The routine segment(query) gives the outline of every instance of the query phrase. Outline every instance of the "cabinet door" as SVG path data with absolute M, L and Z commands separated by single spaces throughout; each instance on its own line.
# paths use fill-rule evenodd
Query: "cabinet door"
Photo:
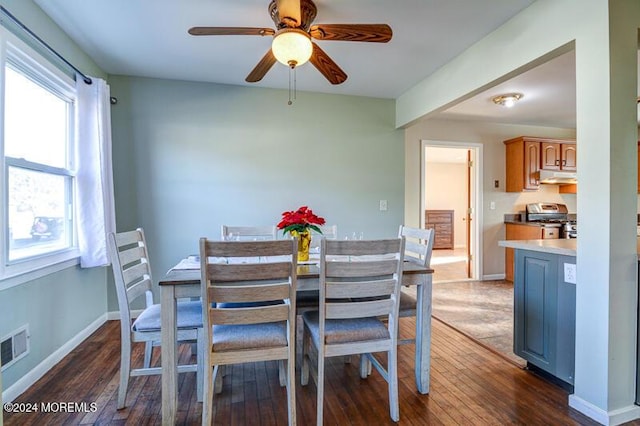
M 561 170 L 561 144 L 553 142 L 541 142 L 541 169 L 548 170 Z
M 561 147 L 561 154 L 562 160 L 561 165 L 562 170 L 565 170 L 569 172 L 576 172 L 577 161 L 576 146 L 572 144 L 563 144 L 559 146 Z
M 526 141 L 524 145 L 524 189 L 529 190 L 537 190 L 539 187 L 540 153 L 540 148 L 541 144 L 538 142 Z
M 517 250 L 515 264 L 514 301 L 514 353 L 553 375 L 556 368 L 557 274 L 557 255 L 523 250 Z

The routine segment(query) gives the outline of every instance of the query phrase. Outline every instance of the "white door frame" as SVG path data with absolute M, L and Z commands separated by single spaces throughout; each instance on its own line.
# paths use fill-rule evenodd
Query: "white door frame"
M 481 206 L 483 205 L 482 201 L 483 195 L 482 189 L 483 175 L 483 147 L 482 143 L 461 142 L 430 140 L 421 140 L 420 161 L 420 171 L 421 181 L 419 186 L 420 190 L 420 219 L 421 227 L 423 227 L 425 222 L 425 210 L 426 206 L 425 193 L 426 166 L 425 161 L 425 151 L 428 146 L 471 149 L 473 152 L 474 163 L 472 181 L 472 198 L 471 202 L 472 208 L 471 244 L 472 262 L 472 279 L 477 280 L 482 280 L 483 275 L 482 264 L 482 253 L 481 249 L 483 236 L 482 232 L 482 225 L 483 219 Z

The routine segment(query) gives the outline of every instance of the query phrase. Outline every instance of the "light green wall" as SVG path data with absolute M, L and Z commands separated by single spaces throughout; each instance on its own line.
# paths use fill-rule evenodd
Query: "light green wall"
M 2 372 L 2 391 L 7 389 L 63 345 L 106 313 L 107 300 L 105 267 L 85 270 L 73 267 L 39 279 L 0 291 L 0 338 L 28 322 L 30 331 L 30 354 Z M 31 1 L 19 0 L 3 0 L 2 5 L 27 26 L 76 66 L 91 75 L 105 77 L 104 73 Z
M 117 226 L 120 231 L 143 226 L 151 249 L 152 265 L 156 280 L 183 256 L 197 252 L 198 237 L 219 238 L 221 225 L 261 225 L 278 223 L 283 211 L 307 205 L 331 224 L 337 224 L 340 236 L 362 231 L 366 238 L 395 236 L 404 216 L 404 155 L 403 132 L 394 128 L 394 101 L 390 100 L 299 92 L 293 106 L 287 106 L 288 93 L 282 90 L 139 78 L 112 76 L 110 80 L 112 95 L 118 98 L 118 104 L 112 108 Z M 116 310 L 115 292 L 110 288 L 109 309 Z M 388 200 L 388 212 L 379 211 L 380 199 Z

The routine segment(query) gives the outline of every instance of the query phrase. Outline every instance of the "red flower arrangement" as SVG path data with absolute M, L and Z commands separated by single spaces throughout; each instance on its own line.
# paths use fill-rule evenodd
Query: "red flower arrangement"
M 303 206 L 294 211 L 282 212 L 282 220 L 278 223 L 277 227 L 283 230 L 283 234 L 293 231 L 300 233 L 311 229 L 319 233 L 322 233 L 320 229 L 317 225 L 325 225 L 325 219 L 316 215 L 307 206 Z

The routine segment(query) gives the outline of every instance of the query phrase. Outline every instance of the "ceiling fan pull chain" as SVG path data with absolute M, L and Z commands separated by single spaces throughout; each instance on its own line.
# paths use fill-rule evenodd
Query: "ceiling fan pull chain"
M 288 92 L 289 96 L 288 103 L 288 105 L 292 105 L 292 95 L 291 97 L 292 88 L 291 79 L 292 73 L 294 69 L 290 67 L 289 70 Z

